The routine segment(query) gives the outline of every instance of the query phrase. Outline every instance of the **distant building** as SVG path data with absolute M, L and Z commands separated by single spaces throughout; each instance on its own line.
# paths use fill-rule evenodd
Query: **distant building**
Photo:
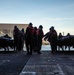
M 24 28 L 25 31 L 26 29 L 28 25 L 29 24 L 13 24 L 7 23 L 9 24 L 5 23 L 0 23 L 0 36 L 7 34 L 12 37 L 13 37 L 13 30 L 15 25 L 18 26 L 19 30 L 20 29 Z

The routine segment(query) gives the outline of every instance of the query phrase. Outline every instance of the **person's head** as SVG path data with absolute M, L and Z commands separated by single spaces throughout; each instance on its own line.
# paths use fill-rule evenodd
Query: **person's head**
M 55 30 L 54 29 L 54 26 L 52 26 L 48 29 L 51 31 Z
M 21 31 L 24 32 L 24 28 L 23 27 Z
M 30 22 L 29 25 L 31 28 L 33 24 Z
M 51 29 L 54 30 L 54 26 L 51 26 Z
M 14 28 L 16 29 L 17 27 L 15 24 Z
M 37 27 L 34 27 L 34 30 L 37 30 Z
M 7 36 L 8 36 L 8 34 L 4 35 Z
M 19 31 L 19 29 L 15 24 L 14 29 L 15 30 Z
M 59 35 L 62 35 L 62 33 L 59 33 Z
M 39 25 L 39 29 L 43 29 L 43 26 L 41 25 Z
M 68 33 L 67 36 L 70 36 L 70 33 Z

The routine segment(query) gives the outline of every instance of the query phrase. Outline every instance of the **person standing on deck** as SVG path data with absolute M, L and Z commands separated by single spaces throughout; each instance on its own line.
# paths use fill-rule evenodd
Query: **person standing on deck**
M 33 32 L 33 51 L 36 52 L 37 52 L 37 27 L 34 27 Z
M 20 35 L 20 31 L 18 27 L 16 26 L 14 26 L 13 34 L 15 47 L 18 52 L 19 50 L 19 43 L 20 39 L 19 41 Z
M 21 40 L 22 44 L 21 42 L 21 48 L 23 51 L 24 45 L 25 37 L 25 33 L 24 28 L 22 28 L 21 33 L 22 33 Z
M 27 54 L 32 54 L 33 44 L 32 45 L 33 41 L 33 26 L 32 25 L 34 24 L 30 23 L 29 24 L 26 30 L 25 37 L 25 41 L 27 52 Z
M 59 33 L 58 38 L 56 39 L 61 40 L 63 39 L 61 38 L 65 37 L 61 34 L 63 33 Z M 65 46 L 61 46 L 61 44 L 59 48 L 59 45 L 57 50 L 60 50 L 60 47 L 61 47 L 63 51 L 64 47 Z M 58 42 L 57 43 L 58 45 Z
M 40 54 L 41 54 L 40 50 L 41 50 L 42 43 L 42 39 L 44 35 L 43 31 L 43 27 L 44 26 L 40 25 L 38 30 L 37 33 L 37 53 Z
M 62 33 L 59 33 L 58 39 L 62 38 L 63 37 Z
M 52 53 L 57 51 L 57 33 L 53 26 L 48 30 L 51 30 L 44 35 L 45 36 L 44 40 L 48 39 L 49 43 L 50 42 Z
M 69 34 L 68 32 L 66 36 L 70 36 L 70 32 Z

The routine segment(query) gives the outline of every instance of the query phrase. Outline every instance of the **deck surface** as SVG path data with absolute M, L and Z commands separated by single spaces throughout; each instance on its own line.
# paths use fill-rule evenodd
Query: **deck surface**
M 38 55 L 37 53 L 33 53 L 32 55 L 25 66 L 24 67 L 21 72 L 20 75 L 74 75 L 74 54 L 66 53 L 67 52 L 63 53 L 64 52 L 60 53 L 60 52 L 53 54 L 51 52 L 47 51 L 43 51 L 42 54 Z

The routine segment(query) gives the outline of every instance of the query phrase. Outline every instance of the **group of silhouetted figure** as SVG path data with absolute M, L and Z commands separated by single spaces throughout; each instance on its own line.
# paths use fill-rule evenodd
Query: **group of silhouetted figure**
M 42 28 L 43 30 L 43 26 L 41 25 L 40 24 L 39 28 L 35 27 L 34 28 L 32 23 L 29 23 L 28 27 L 26 28 L 26 32 L 24 32 L 24 29 L 20 30 L 19 29 L 16 25 L 14 28 L 13 33 L 14 39 L 14 43 L 16 47 L 16 50 L 20 51 L 23 50 L 24 44 L 25 41 L 26 51 L 27 49 L 27 54 L 32 54 L 33 51 L 39 53 L 37 54 L 41 54 L 40 50 L 41 50 L 42 43 L 42 39 L 44 35 Z
M 53 26 L 50 27 L 48 32 L 44 35 L 43 28 L 43 26 L 41 25 L 39 25 L 39 28 L 35 27 L 34 28 L 32 23 L 29 23 L 27 29 L 26 27 L 26 31 L 25 32 L 23 27 L 22 30 L 18 30 L 20 29 L 16 26 L 14 26 L 13 34 L 14 38 L 14 43 L 16 47 L 16 50 L 20 51 L 23 50 L 24 44 L 24 42 L 26 47 L 27 53 L 28 54 L 32 54 L 34 52 L 38 52 L 36 53 L 41 54 L 42 40 L 43 37 L 46 42 L 47 39 L 50 43 L 51 49 L 52 52 L 56 52 L 57 50 L 57 38 L 62 38 L 62 34 L 60 32 L 58 37 L 57 35 L 57 31 L 53 28 L 55 27 Z M 70 35 L 69 33 L 68 36 Z

